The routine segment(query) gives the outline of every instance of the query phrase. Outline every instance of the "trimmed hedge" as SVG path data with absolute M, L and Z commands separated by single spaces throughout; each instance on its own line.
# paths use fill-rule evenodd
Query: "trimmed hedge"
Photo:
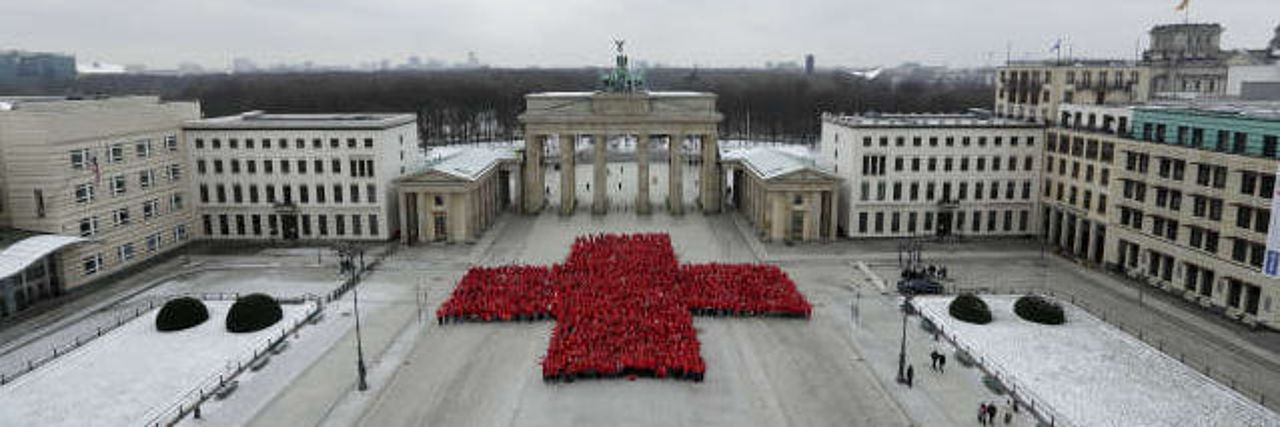
M 974 294 L 966 293 L 957 296 L 949 305 L 949 312 L 952 317 L 966 322 L 978 324 L 987 324 L 993 319 L 989 308 L 985 302 Z
M 1066 322 L 1064 310 L 1058 303 L 1038 295 L 1026 295 L 1018 299 L 1015 303 L 1014 310 L 1017 315 L 1025 320 L 1037 323 L 1049 325 L 1059 325 Z
M 241 333 L 252 332 L 264 329 L 273 325 L 282 319 L 283 315 L 282 310 L 278 302 L 271 296 L 259 293 L 240 296 L 229 310 L 225 322 L 227 330 L 234 333 Z
M 208 310 L 202 301 L 191 297 L 179 297 L 168 301 L 164 304 L 158 313 L 155 320 L 156 329 L 163 332 L 184 330 L 201 324 L 209 318 Z

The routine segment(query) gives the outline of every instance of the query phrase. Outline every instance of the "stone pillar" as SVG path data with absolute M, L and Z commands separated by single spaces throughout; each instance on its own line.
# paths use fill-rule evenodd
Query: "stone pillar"
M 536 214 L 540 212 L 544 204 L 544 174 L 542 168 L 543 144 L 543 135 L 535 134 L 527 134 L 525 142 L 525 155 L 523 169 L 523 205 L 525 214 Z
M 575 140 L 576 136 L 571 134 L 565 134 L 560 136 L 560 160 L 561 200 L 560 213 L 563 215 L 573 215 L 576 202 L 576 180 L 575 176 L 576 160 L 575 152 L 576 148 Z
M 674 134 L 669 136 L 669 142 L 668 146 L 669 156 L 669 176 L 668 209 L 672 215 L 679 215 L 683 214 L 683 197 L 682 193 L 683 185 L 683 157 L 681 152 L 681 148 L 684 138 L 684 134 Z
M 721 212 L 721 179 L 719 175 L 718 148 L 717 136 L 714 132 L 702 136 L 701 146 L 701 155 L 702 159 L 700 185 L 700 198 L 703 212 L 708 214 Z
M 593 203 L 592 212 L 595 214 L 603 214 L 607 213 L 609 206 L 607 191 L 608 187 L 607 176 L 607 136 L 602 134 L 595 135 L 594 148 L 593 177 Z
M 827 231 L 827 238 L 831 240 L 837 239 L 841 236 L 838 235 L 839 212 L 838 205 L 839 201 L 838 199 L 839 193 L 838 187 L 827 192 L 830 194 L 829 219 L 829 228 Z M 933 228 L 936 230 L 936 220 Z
M 400 228 L 401 228 L 400 238 L 402 245 L 408 245 L 415 242 L 410 242 L 410 235 L 413 234 L 409 232 L 411 226 L 408 222 L 408 210 L 410 209 L 409 196 L 410 193 L 404 191 L 403 187 L 398 189 L 399 207 L 398 211 Z
M 638 214 L 651 214 L 649 184 L 649 157 L 650 135 L 646 131 L 641 133 L 637 136 L 636 155 L 637 178 L 638 187 L 636 205 L 636 210 Z

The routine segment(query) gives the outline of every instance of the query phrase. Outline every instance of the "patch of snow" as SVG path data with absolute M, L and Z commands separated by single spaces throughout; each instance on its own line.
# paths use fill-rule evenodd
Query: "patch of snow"
M 256 349 L 264 349 L 271 339 L 304 317 L 310 306 L 305 304 L 282 306 L 284 317 L 277 325 L 254 333 L 236 334 L 225 331 L 224 318 L 231 305 L 231 301 L 207 301 L 210 318 L 201 325 L 187 330 L 163 333 L 156 331 L 154 324 L 157 310 L 139 317 L 104 336 L 0 388 L 0 426 L 50 426 L 139 425 L 174 404 L 192 390 L 219 374 L 233 371 L 238 363 L 249 363 Z
M 1023 320 L 1012 311 L 1017 295 L 982 296 L 991 308 L 994 321 L 984 326 L 952 319 L 947 308 L 953 297 L 918 297 L 913 301 L 922 314 L 989 368 L 1011 378 L 1018 392 L 1033 397 L 1037 405 L 1045 405 L 1068 420 L 1058 419 L 1058 423 L 1085 426 L 1103 425 L 1180 426 L 1220 425 L 1227 426 L 1280 426 L 1280 416 L 1155 349 L 1070 304 L 1062 303 L 1069 322 L 1056 326 L 1042 325 Z

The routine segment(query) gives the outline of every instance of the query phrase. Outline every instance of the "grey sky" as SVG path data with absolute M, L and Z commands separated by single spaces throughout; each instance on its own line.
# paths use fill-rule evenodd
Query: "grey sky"
M 610 61 L 610 38 L 626 38 L 633 57 L 672 65 L 759 66 L 766 61 L 799 60 L 804 53 L 814 53 L 820 65 L 868 66 L 913 61 L 935 64 L 973 65 L 1004 60 L 1006 44 L 1012 42 L 1016 58 L 1029 52 L 1047 57 L 1054 39 L 1066 36 L 1077 56 L 1132 57 L 1136 41 L 1146 45 L 1146 30 L 1153 24 L 1182 22 L 1182 15 L 1174 11 L 1175 0 L 463 0 L 0 0 L 0 47 L 75 53 L 80 60 L 99 60 L 116 64 L 144 63 L 154 67 L 169 67 L 188 61 L 222 69 L 237 55 L 264 64 L 310 60 L 320 64 L 352 64 L 387 59 L 399 64 L 412 54 L 455 62 L 464 60 L 468 51 L 475 51 L 483 62 L 501 66 L 557 66 L 604 65 Z M 1191 21 L 1221 22 L 1226 28 L 1223 43 L 1226 48 L 1264 47 L 1280 20 L 1280 0 L 1192 0 Z

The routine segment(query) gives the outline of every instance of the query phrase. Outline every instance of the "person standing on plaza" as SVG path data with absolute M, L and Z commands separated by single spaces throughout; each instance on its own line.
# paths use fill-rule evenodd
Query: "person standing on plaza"
M 987 425 L 987 404 L 984 402 L 980 404 L 978 416 L 979 423 L 983 425 Z
M 938 367 L 939 354 L 936 349 L 931 351 L 930 355 L 931 361 L 931 369 L 936 371 Z
M 938 370 L 943 373 L 945 373 L 945 368 L 946 358 L 945 354 L 939 352 L 938 357 Z
M 907 384 L 909 388 L 913 388 L 914 370 L 913 365 L 908 365 L 906 373 Z

